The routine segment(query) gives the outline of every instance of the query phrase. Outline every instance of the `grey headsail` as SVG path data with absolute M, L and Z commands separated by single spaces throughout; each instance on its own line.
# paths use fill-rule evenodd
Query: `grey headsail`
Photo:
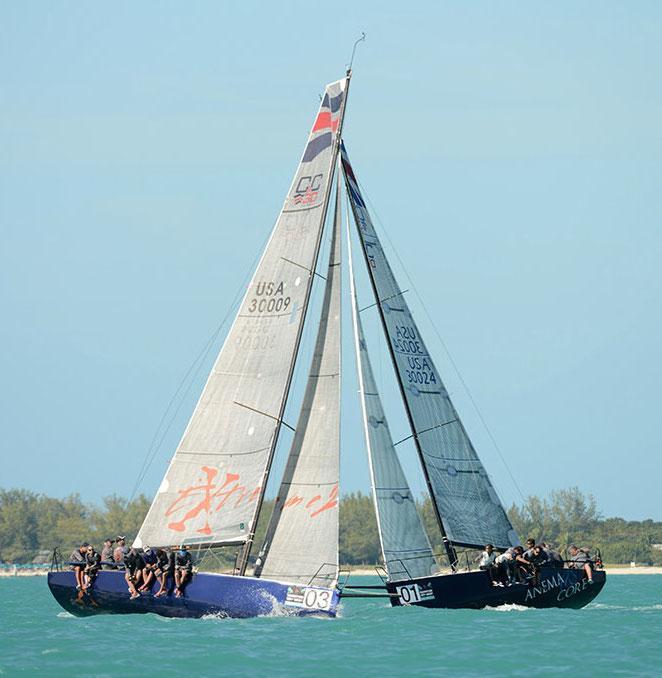
M 135 542 L 154 546 L 180 543 L 217 544 L 250 542 L 263 496 L 290 385 L 320 246 L 349 82 L 348 78 L 328 85 L 284 205 L 243 300 L 233 325 L 216 360 L 200 398 Z
M 337 582 L 339 529 L 338 516 L 338 493 L 340 437 L 341 292 L 340 179 L 338 183 L 327 276 L 320 321 L 306 388 L 294 438 L 255 574 L 296 583 L 331 587 Z
M 452 543 L 462 546 L 478 547 L 490 542 L 501 549 L 520 543 L 500 500 L 463 426 L 423 340 L 389 264 L 371 220 L 346 152 L 343 145 L 341 153 L 345 181 L 379 312 L 410 423 L 414 440 L 443 532 Z
M 389 580 L 394 581 L 426 576 L 437 572 L 438 568 L 411 491 L 400 463 L 394 446 L 375 380 L 362 327 L 355 288 L 350 236 L 348 231 L 351 292 L 356 356 L 364 427 L 378 528 L 383 557 Z

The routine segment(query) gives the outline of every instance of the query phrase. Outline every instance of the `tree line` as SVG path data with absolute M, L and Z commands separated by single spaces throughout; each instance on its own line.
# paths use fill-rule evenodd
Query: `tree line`
M 84 539 L 100 547 L 105 538 L 125 534 L 131 539 L 137 532 L 150 505 L 148 498 L 142 495 L 130 501 L 115 495 L 103 499 L 101 505 L 85 503 L 76 493 L 61 500 L 21 489 L 0 490 L 0 562 L 27 564 L 58 545 L 65 556 Z M 600 549 L 605 563 L 619 563 L 662 564 L 662 550 L 654 548 L 654 544 L 662 544 L 662 523 L 651 520 L 627 521 L 621 518 L 603 518 L 593 496 L 584 494 L 577 487 L 553 492 L 544 498 L 530 496 L 519 506 L 514 505 L 507 511 L 514 527 L 522 539 L 529 537 L 551 543 L 561 551 L 571 543 Z M 372 498 L 358 491 L 343 496 L 340 501 L 340 560 L 344 565 L 377 564 L 381 561 L 379 540 Z M 441 539 L 429 498 L 419 502 L 419 509 L 435 552 L 442 553 Z M 272 507 L 270 501 L 264 507 L 255 542 L 260 545 Z

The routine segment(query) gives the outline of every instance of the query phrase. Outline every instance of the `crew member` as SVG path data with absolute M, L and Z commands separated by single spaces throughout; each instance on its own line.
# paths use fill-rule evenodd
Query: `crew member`
M 121 535 L 116 537 L 115 541 L 116 545 L 114 550 L 113 557 L 119 568 L 123 564 L 126 553 L 125 549 L 126 541 L 126 537 Z
M 140 596 L 137 587 L 141 580 L 144 563 L 143 559 L 137 549 L 131 548 L 124 556 L 123 561 L 125 572 L 125 577 L 132 600 Z
M 108 538 L 104 541 L 104 545 L 101 553 L 102 569 L 106 570 L 115 569 L 115 565 L 111 564 L 114 560 L 113 547 L 114 539 Z
M 587 577 L 589 584 L 593 584 L 591 563 L 590 558 L 585 549 L 579 549 L 574 545 L 569 546 L 569 552 L 571 560 L 571 565 L 569 566 L 573 569 L 583 569 Z
M 175 582 L 175 597 L 181 597 L 184 591 L 185 586 L 191 578 L 193 566 L 192 557 L 186 546 L 182 544 L 175 557 L 175 570 L 174 574 Z
M 156 552 L 157 561 L 154 573 L 160 584 L 159 590 L 155 595 L 155 597 L 160 597 L 167 594 L 168 588 L 168 579 L 173 576 L 174 568 L 174 553 L 169 549 L 158 549 Z
M 80 591 L 84 589 L 84 577 L 83 573 L 86 565 L 86 553 L 89 545 L 87 542 L 83 542 L 80 546 L 73 551 L 69 559 L 71 569 L 74 571 L 76 583 L 76 589 Z
M 84 589 L 88 589 L 91 588 L 101 568 L 101 557 L 91 544 L 88 544 L 85 555 L 84 582 Z
M 494 546 L 489 543 L 485 545 L 485 549 L 479 557 L 479 569 L 486 571 L 492 585 L 495 586 L 503 586 L 503 584 L 497 580 L 497 575 L 498 571 L 495 563 L 497 555 L 494 551 Z
M 142 573 L 143 583 L 139 590 L 141 592 L 147 592 L 155 577 L 155 570 L 157 566 L 157 558 L 155 550 L 148 546 L 145 546 L 142 555 L 144 566 Z

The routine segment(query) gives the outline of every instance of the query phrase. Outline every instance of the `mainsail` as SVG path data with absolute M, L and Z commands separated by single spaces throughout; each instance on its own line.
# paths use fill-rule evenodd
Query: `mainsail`
M 256 568 L 256 575 L 295 583 L 333 586 L 337 582 L 339 526 L 338 521 L 338 498 L 340 431 L 341 296 L 340 178 L 339 172 L 327 278 L 317 337 L 302 406 L 293 442 L 266 536 L 261 561 Z
M 412 493 L 398 458 L 393 442 L 374 376 L 362 327 L 355 286 L 349 229 L 347 234 L 350 268 L 350 279 L 356 356 L 364 427 L 378 528 L 383 557 L 389 580 L 396 581 L 434 574 L 438 569 L 428 537 L 425 531 Z
M 345 79 L 328 85 L 284 205 L 234 322 L 216 361 L 184 434 L 135 541 L 135 545 L 250 543 L 261 504 L 293 373 L 321 241 L 350 75 Z
M 412 430 L 412 434 L 435 506 L 442 531 L 454 545 L 479 547 L 488 542 L 501 549 L 520 543 L 500 500 L 462 424 L 423 340 L 389 264 L 371 220 L 346 152 L 342 145 L 341 152 L 345 180 L 377 305 Z

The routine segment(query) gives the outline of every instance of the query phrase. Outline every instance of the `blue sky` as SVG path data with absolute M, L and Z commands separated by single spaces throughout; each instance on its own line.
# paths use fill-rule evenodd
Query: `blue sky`
M 660 445 L 662 192 L 662 7 L 657 3 L 415 3 L 114 3 L 20 2 L 0 5 L 0 361 L 1 487 L 23 486 L 59 496 L 77 490 L 87 499 L 130 493 L 161 416 L 186 370 L 228 310 L 277 216 L 325 83 L 341 77 L 355 38 L 364 29 L 369 37 L 357 54 L 344 134 L 354 166 L 402 263 L 397 269 L 404 287 L 415 285 L 525 495 L 575 485 L 595 494 L 605 515 L 662 519 Z M 472 438 L 506 503 L 520 498 L 421 309 L 416 314 Z M 343 489 L 369 489 L 351 374 L 345 377 Z M 153 493 L 195 401 L 199 374 L 140 489 Z M 384 355 L 378 362 L 395 434 L 405 433 Z M 413 455 L 403 450 L 405 467 L 415 476 Z

